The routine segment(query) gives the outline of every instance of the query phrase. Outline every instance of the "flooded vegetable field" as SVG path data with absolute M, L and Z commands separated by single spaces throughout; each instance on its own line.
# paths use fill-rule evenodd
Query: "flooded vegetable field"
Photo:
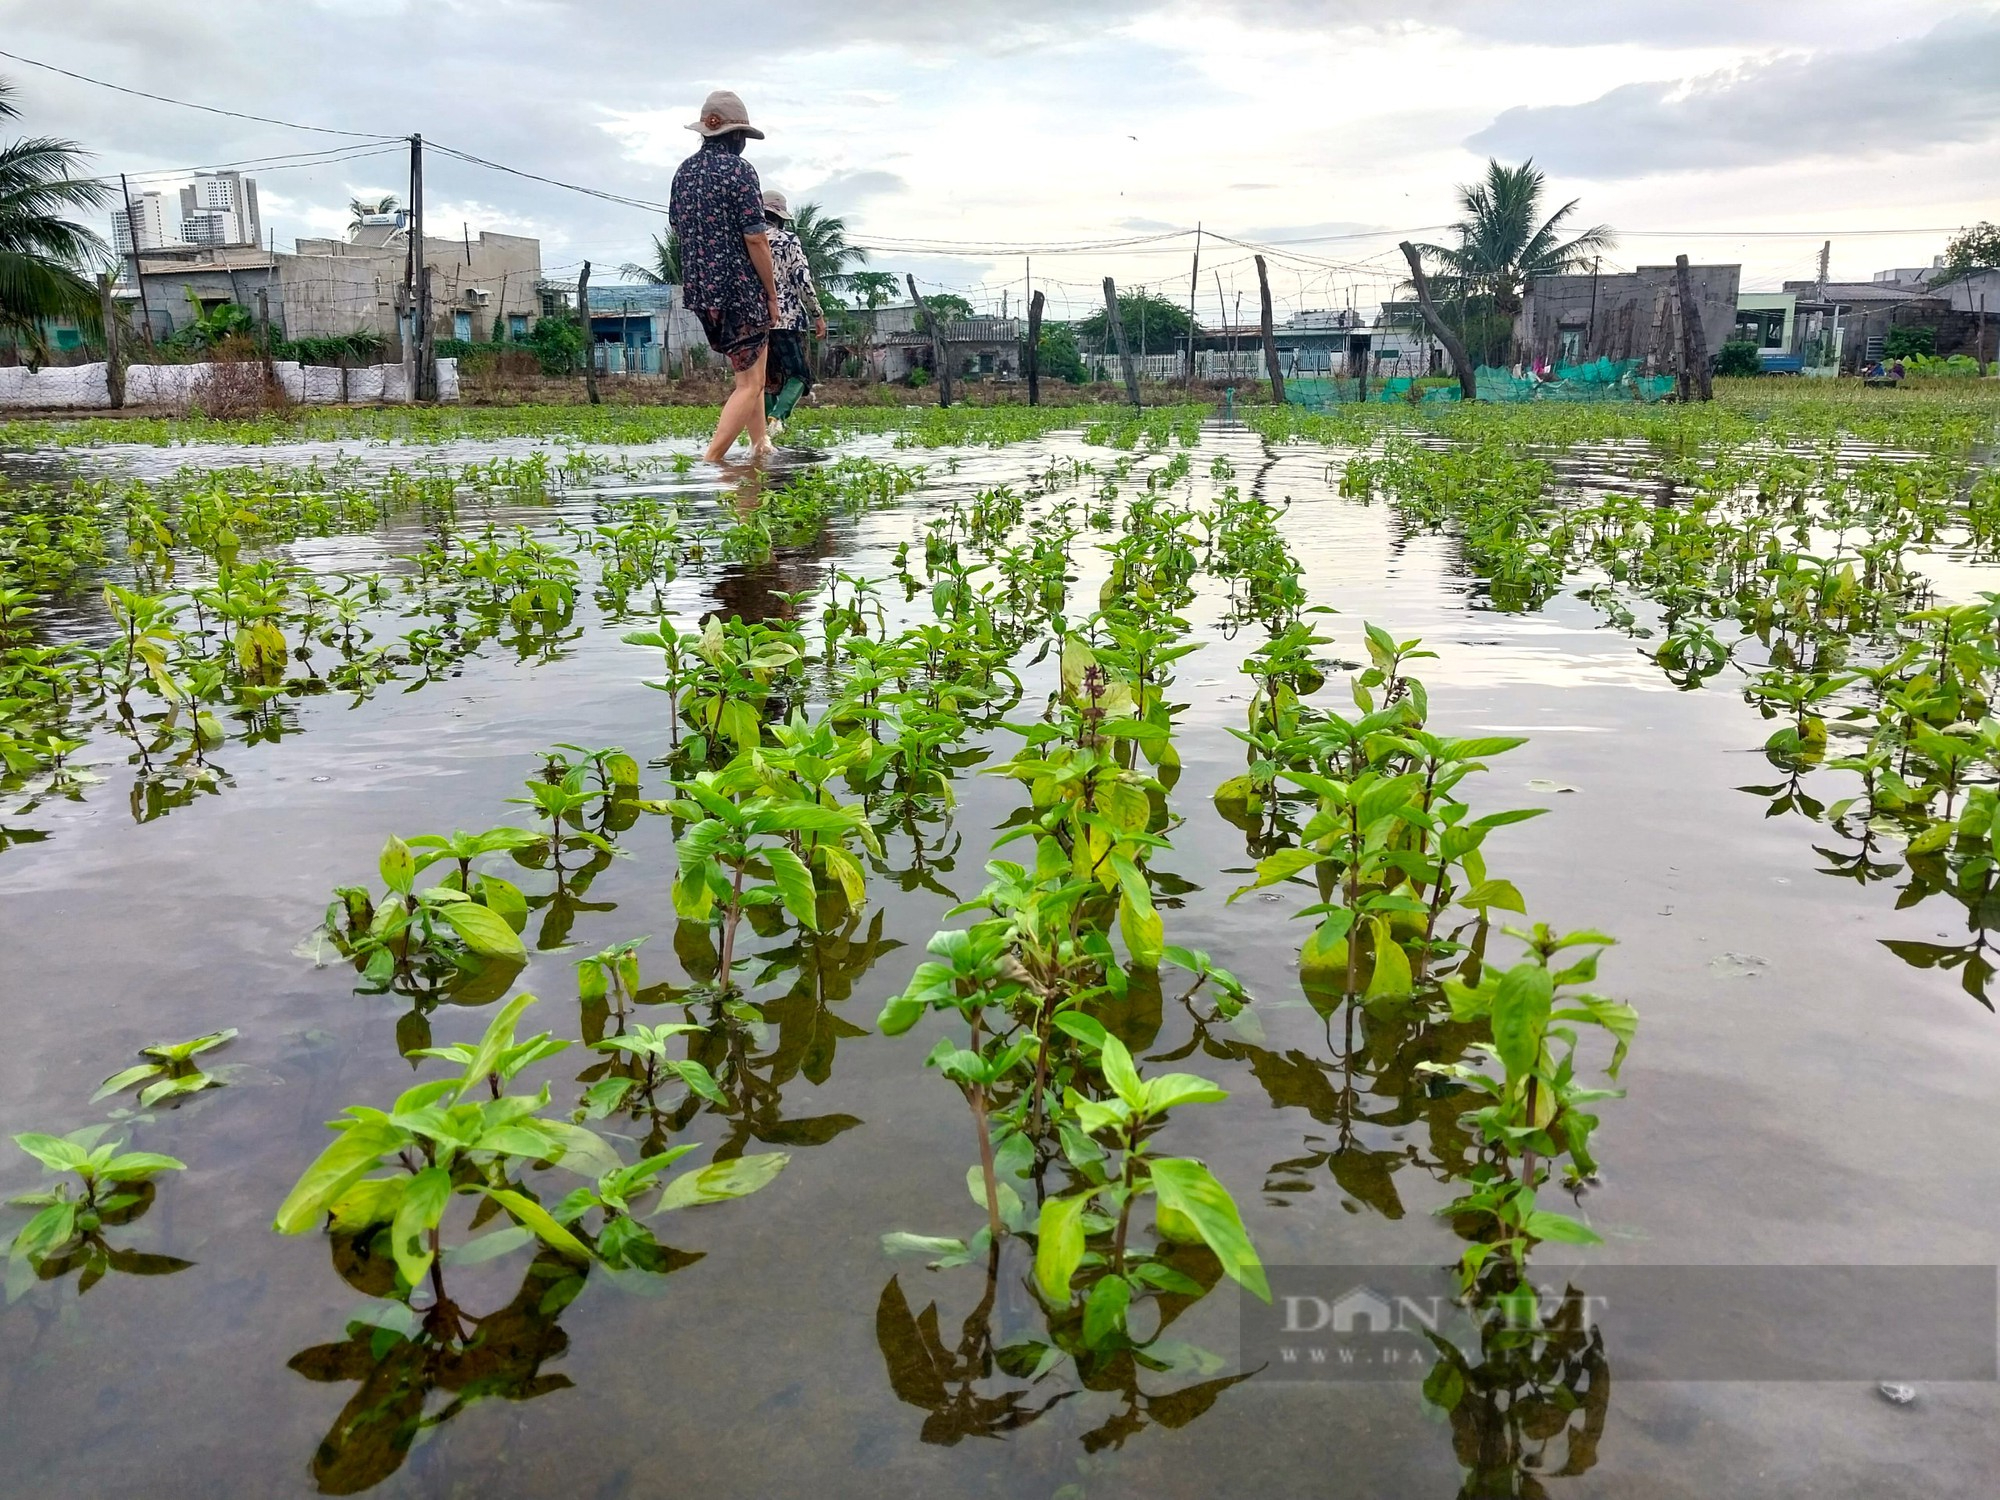
M 432 430 L 51 424 L 0 430 L 0 1122 L 6 1136 L 0 1431 L 11 1493 L 102 1495 L 1609 1496 L 1982 1494 L 2000 1458 L 2000 1387 L 1889 1368 L 1780 1380 L 1673 1372 L 1576 1311 L 1628 1267 L 1992 1266 L 2000 1163 L 1995 935 L 2000 926 L 2000 488 L 1993 399 L 1887 398 L 1684 409 L 817 413 L 774 473 L 722 475 L 693 459 L 707 414 L 463 416 Z M 1306 1267 L 1419 1270 L 1464 1308 L 1529 1310 L 1419 1344 L 1407 1379 L 1301 1378 L 1249 1332 Z

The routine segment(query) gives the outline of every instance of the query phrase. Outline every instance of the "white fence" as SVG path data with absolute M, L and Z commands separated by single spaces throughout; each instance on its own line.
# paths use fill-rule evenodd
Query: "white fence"
M 355 404 L 406 403 L 412 399 L 410 371 L 404 364 L 386 364 L 350 369 L 274 361 L 273 374 L 289 399 L 302 404 Z M 111 404 L 104 362 L 31 371 L 24 366 L 0 366 L 0 409 L 108 409 Z M 126 406 L 184 408 L 196 404 L 217 365 L 201 364 L 156 366 L 134 364 L 126 368 Z M 438 401 L 455 402 L 460 398 L 457 365 L 454 359 L 436 360 Z

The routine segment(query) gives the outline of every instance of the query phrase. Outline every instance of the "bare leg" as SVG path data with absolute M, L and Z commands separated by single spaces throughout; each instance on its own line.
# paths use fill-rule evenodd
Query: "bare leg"
M 714 437 L 705 455 L 710 462 L 722 463 L 739 435 L 748 429 L 754 449 L 767 444 L 763 405 L 767 347 L 751 366 L 734 374 L 734 389 L 723 405 Z

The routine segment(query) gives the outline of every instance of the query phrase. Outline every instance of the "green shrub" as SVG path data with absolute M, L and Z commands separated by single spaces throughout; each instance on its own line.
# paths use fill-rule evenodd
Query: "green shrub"
M 1722 345 L 1716 360 L 1715 373 L 1724 376 L 1754 376 L 1762 372 L 1757 343 L 1747 340 L 1731 340 Z
M 1044 325 L 1041 331 L 1036 353 L 1039 371 L 1044 376 L 1065 380 L 1072 384 L 1083 384 L 1086 373 L 1074 330 L 1069 324 Z
M 1883 355 L 1885 359 L 1906 359 L 1912 355 L 1929 356 L 1934 353 L 1936 331 L 1933 327 L 1897 326 L 1889 329 L 1884 340 Z
M 315 365 L 331 365 L 350 360 L 367 363 L 380 362 L 387 349 L 386 339 L 371 332 L 357 332 L 348 335 L 309 337 L 278 342 L 273 348 L 273 358 Z
M 536 357 L 544 374 L 556 377 L 573 373 L 581 367 L 584 345 L 581 327 L 574 315 L 564 316 L 545 316 L 536 322 L 525 342 Z

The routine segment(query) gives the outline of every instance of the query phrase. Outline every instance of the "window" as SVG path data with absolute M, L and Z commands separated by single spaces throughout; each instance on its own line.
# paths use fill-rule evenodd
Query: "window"
M 527 319 L 524 314 L 512 314 L 507 317 L 508 337 L 512 340 L 520 340 L 525 338 L 528 332 Z
M 1737 309 L 1733 336 L 1735 340 L 1755 343 L 1760 349 L 1783 349 L 1784 343 L 1785 311 L 1780 309 Z
M 1567 328 L 1560 330 L 1560 361 L 1568 366 L 1576 364 L 1581 360 L 1583 329 Z
M 453 314 L 453 338 L 467 343 L 472 340 L 472 320 L 470 312 L 460 311 Z

